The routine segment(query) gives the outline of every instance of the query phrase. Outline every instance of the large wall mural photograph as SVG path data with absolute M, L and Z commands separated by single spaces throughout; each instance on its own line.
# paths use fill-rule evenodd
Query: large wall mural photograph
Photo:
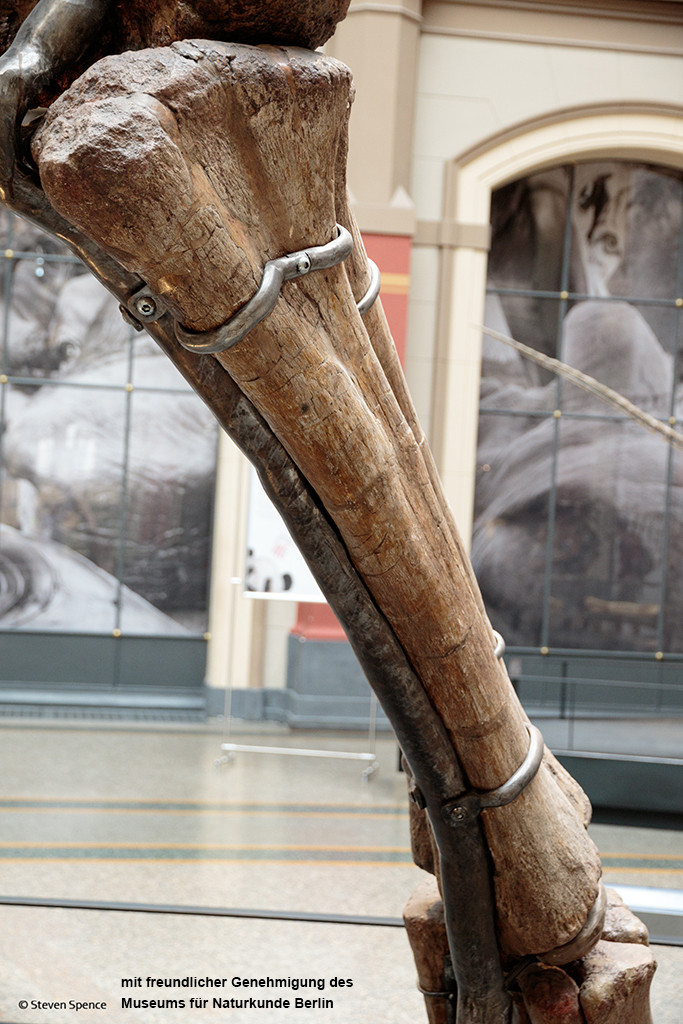
M 683 615 L 683 453 L 613 407 L 542 368 L 499 340 L 484 336 L 473 559 L 491 617 L 511 645 L 645 651 L 680 650 Z M 485 325 L 585 372 L 667 424 L 683 417 L 683 362 L 681 358 L 682 253 L 681 244 L 683 185 L 680 173 L 631 163 L 595 162 L 549 169 L 510 184 L 494 192 Z
M 0 223 L 3 281 L 0 411 L 0 628 L 184 635 L 206 630 L 216 435 L 214 419 L 151 340 L 123 323 L 115 300 L 52 240 L 28 224 L 5 213 Z M 680 649 L 683 608 L 683 456 L 661 438 L 491 337 L 484 337 L 473 560 L 492 619 L 511 645 L 648 651 Z M 588 373 L 664 422 L 683 417 L 681 335 L 683 181 L 677 172 L 630 163 L 606 162 L 560 166 L 501 187 L 493 196 L 486 325 Z
M 217 433 L 214 418 L 152 341 L 123 322 L 115 299 L 55 242 L 27 223 L 4 214 L 0 223 L 3 290 L 0 408 L 0 628 L 131 634 L 180 635 L 203 633 L 207 624 L 208 584 Z

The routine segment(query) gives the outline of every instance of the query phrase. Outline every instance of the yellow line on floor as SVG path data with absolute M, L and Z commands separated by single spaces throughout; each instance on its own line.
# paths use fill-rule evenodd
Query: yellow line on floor
M 94 849 L 115 849 L 138 848 L 142 849 L 243 850 L 319 851 L 335 852 L 339 851 L 368 852 L 389 852 L 410 853 L 410 847 L 406 845 L 351 845 L 264 843 L 209 843 L 141 841 L 132 839 L 128 841 L 104 841 L 84 840 L 80 841 L 58 840 L 38 841 L 30 840 L 0 841 L 0 849 L 20 848 L 25 849 L 83 848 Z M 660 861 L 681 861 L 683 856 L 674 854 L 602 853 L 601 857 L 621 860 Z M 683 868 L 638 868 L 634 866 L 615 867 L 608 865 L 604 870 L 683 871 Z
M 604 867 L 604 874 L 617 872 L 631 874 L 655 874 L 662 875 L 679 874 L 683 875 L 683 868 L 665 867 L 651 867 L 621 866 L 610 866 L 608 865 Z
M 674 860 L 683 861 L 683 849 L 680 854 L 666 853 L 659 853 L 614 852 L 600 851 L 601 858 L 614 858 L 623 859 L 646 860 L 650 859 L 663 860 Z
M 119 864 L 154 864 L 167 866 L 209 864 L 238 864 L 256 866 L 260 869 L 269 865 L 296 867 L 308 866 L 343 867 L 405 867 L 418 870 L 411 860 L 395 860 L 313 859 L 274 858 L 266 860 L 244 857 L 226 858 L 212 857 L 193 858 L 173 857 L 127 857 L 123 859 L 104 855 L 87 856 L 66 856 L 52 862 L 49 858 L 43 863 L 63 863 L 115 862 Z M 683 875 L 683 868 L 623 867 L 605 867 L 605 875 L 639 875 L 660 876 Z M 14 843 L 7 846 L 31 848 L 55 846 L 64 848 L 115 849 L 115 844 L 40 844 Z M 0 863 L 35 864 L 35 857 L 10 856 L 0 858 Z M 402 848 L 371 848 L 356 848 L 373 852 L 409 852 Z M 268 847 L 218 847 L 208 846 L 200 849 L 265 849 Z M 335 848 L 302 847 L 302 853 L 318 849 L 332 853 Z M 341 851 L 353 852 L 355 848 L 337 848 Z M 272 849 L 298 849 L 279 846 Z M 128 844 L 132 846 L 143 846 L 143 844 Z M 180 849 L 184 848 L 179 845 L 173 848 Z M 186 849 L 197 849 L 187 845 Z

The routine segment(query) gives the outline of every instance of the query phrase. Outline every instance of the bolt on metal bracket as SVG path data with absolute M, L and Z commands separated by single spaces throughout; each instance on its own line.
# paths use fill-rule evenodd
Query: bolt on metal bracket
M 130 324 L 138 331 L 142 330 L 146 324 L 159 320 L 168 310 L 167 304 L 161 299 L 145 284 L 130 297 L 126 305 L 120 305 L 120 310 L 124 320 Z
M 533 779 L 537 773 L 543 758 L 544 742 L 541 732 L 531 723 L 525 723 L 530 739 L 529 749 L 522 764 L 504 784 L 493 790 L 486 792 L 472 790 L 444 803 L 442 807 L 442 814 L 449 825 L 456 826 L 478 816 L 483 809 L 505 806 L 517 798 Z

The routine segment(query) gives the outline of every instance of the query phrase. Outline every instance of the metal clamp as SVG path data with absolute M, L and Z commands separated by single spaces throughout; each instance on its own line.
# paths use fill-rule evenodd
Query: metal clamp
M 345 260 L 353 249 L 353 236 L 342 226 L 337 224 L 337 235 L 332 241 L 324 245 L 298 251 L 269 261 L 265 264 L 260 285 L 254 296 L 220 327 L 202 332 L 196 332 L 175 323 L 175 336 L 186 350 L 198 353 L 215 353 L 227 350 L 239 342 L 259 323 L 268 316 L 276 304 L 283 282 L 304 276 L 313 270 L 326 269 Z M 146 324 L 157 321 L 168 311 L 168 305 L 145 285 L 130 297 L 126 305 L 120 307 L 123 318 L 139 331 Z M 370 283 L 365 293 L 356 305 L 361 317 L 371 308 L 379 293 L 381 285 L 381 274 L 375 263 L 369 259 Z
M 517 798 L 533 779 L 537 773 L 543 758 L 544 744 L 543 736 L 535 726 L 527 722 L 526 726 L 530 739 L 529 749 L 523 762 L 507 782 L 495 789 L 487 792 L 472 790 L 442 804 L 442 814 L 449 825 L 456 826 L 474 818 L 484 809 L 505 806 Z
M 372 307 L 379 294 L 381 286 L 381 274 L 378 267 L 373 261 L 368 259 L 368 266 L 370 270 L 371 277 L 369 285 L 367 290 L 363 296 L 357 303 L 358 312 L 362 317 Z
M 505 641 L 501 634 L 495 630 L 493 630 L 493 635 L 496 642 L 494 652 L 494 654 L 497 659 L 501 659 L 505 653 L 506 647 Z
M 424 989 L 418 980 L 417 988 L 425 999 L 439 999 L 444 1001 L 445 1007 L 446 1024 L 455 1024 L 456 1010 L 457 987 L 451 956 L 447 953 L 444 958 L 443 977 L 444 989 L 440 991 L 432 991 Z
M 575 937 L 564 945 L 542 954 L 537 958 L 546 964 L 560 966 L 581 958 L 593 947 L 602 934 L 606 915 L 607 901 L 604 885 L 601 884 L 594 904 L 583 927 Z
M 470 801 L 470 794 L 464 794 L 462 798 L 456 798 L 443 806 L 450 809 L 447 813 L 448 824 L 456 824 L 465 820 L 473 815 L 465 809 L 465 803 Z M 416 784 L 408 792 L 409 799 L 421 810 L 425 809 L 427 804 L 425 796 Z M 499 632 L 492 630 L 495 645 L 494 650 L 494 656 L 499 660 L 503 658 L 506 648 L 505 640 Z M 537 739 L 531 734 L 531 744 L 529 754 L 530 756 Z M 454 811 L 464 811 L 463 816 L 458 818 L 453 817 Z M 512 782 L 512 779 L 493 793 L 499 793 Z M 514 777 L 514 780 L 526 765 L 526 760 Z M 539 732 L 541 747 L 541 757 L 543 750 L 543 738 Z M 488 803 L 486 806 L 495 806 Z M 537 765 L 535 771 L 539 770 Z
M 594 903 L 583 926 L 576 936 L 565 944 L 545 953 L 531 954 L 521 958 L 506 976 L 505 983 L 509 992 L 519 987 L 519 978 L 531 967 L 535 967 L 540 963 L 553 966 L 564 966 L 582 958 L 592 949 L 603 933 L 607 906 L 607 898 L 604 885 L 601 883 Z
M 259 323 L 269 315 L 276 303 L 283 283 L 288 280 L 299 278 L 314 270 L 325 269 L 344 261 L 352 251 L 353 241 L 351 234 L 337 223 L 337 237 L 327 244 L 295 252 L 269 261 L 265 264 L 260 285 L 255 295 L 225 323 L 219 327 L 205 332 L 195 332 L 175 323 L 175 336 L 182 346 L 194 353 L 215 353 L 227 350 L 239 342 Z
M 239 342 L 259 323 L 268 316 L 276 304 L 283 282 L 304 276 L 312 271 L 331 267 L 345 260 L 351 253 L 353 246 L 352 236 L 344 227 L 338 224 L 336 238 L 327 244 L 295 252 L 269 261 L 265 264 L 260 285 L 254 296 L 225 323 L 219 327 L 205 332 L 196 332 L 188 329 L 179 324 L 175 325 L 176 339 L 188 350 L 199 353 L 215 353 L 225 351 Z

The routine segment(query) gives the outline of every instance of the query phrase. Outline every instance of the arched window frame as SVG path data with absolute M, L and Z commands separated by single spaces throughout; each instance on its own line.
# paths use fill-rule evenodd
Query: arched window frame
M 470 541 L 472 530 L 481 367 L 481 329 L 484 313 L 488 251 L 480 242 L 489 228 L 492 191 L 511 181 L 553 166 L 585 160 L 614 159 L 638 161 L 683 170 L 683 137 L 680 107 L 665 109 L 615 108 L 582 108 L 528 122 L 491 139 L 446 164 L 443 221 L 455 229 L 443 233 L 454 240 L 443 252 L 440 273 L 439 317 L 437 327 L 431 441 L 448 498 L 466 543 Z

